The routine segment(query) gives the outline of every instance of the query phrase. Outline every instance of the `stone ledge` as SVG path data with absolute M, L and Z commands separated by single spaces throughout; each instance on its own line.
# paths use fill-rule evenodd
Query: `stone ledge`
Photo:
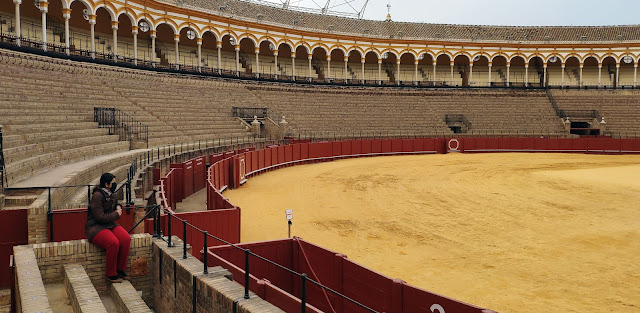
M 17 312 L 33 312 L 52 313 L 44 285 L 38 266 L 36 258 L 34 253 L 30 246 L 17 246 L 13 248 L 14 257 L 13 259 L 15 267 L 17 301 L 16 306 Z
M 112 284 L 110 289 L 112 298 L 116 304 L 119 313 L 150 313 L 152 312 L 146 304 L 132 285 L 127 281 L 123 281 L 122 283 Z
M 85 270 L 80 264 L 68 264 L 63 266 L 64 270 L 64 284 L 73 309 L 75 313 L 106 313 L 106 310 L 97 292 Z

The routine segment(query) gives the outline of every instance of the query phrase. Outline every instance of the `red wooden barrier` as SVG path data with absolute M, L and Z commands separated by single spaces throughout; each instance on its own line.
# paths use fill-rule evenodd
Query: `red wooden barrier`
M 351 143 L 351 150 L 352 148 L 351 154 L 354 155 L 358 155 L 362 154 L 362 147 L 361 140 L 352 140 Z
M 27 223 L 28 209 L 18 209 L 16 210 L 0 210 L 0 287 L 5 288 L 11 287 L 12 277 L 11 278 L 10 257 L 13 254 L 13 247 L 15 246 L 28 244 L 28 227 Z
M 194 170 L 193 171 L 193 184 L 194 192 L 199 191 L 206 187 L 205 181 L 206 183 L 206 161 L 204 156 L 196 158 L 193 159 Z
M 175 184 L 171 186 L 184 186 L 184 173 L 183 164 L 171 164 L 170 167 L 173 171 L 175 176 L 173 181 Z M 173 191 L 172 194 L 172 202 L 181 202 L 184 197 L 184 187 L 179 187 L 181 188 L 176 188 L 168 189 Z
M 194 165 L 193 160 L 188 160 L 190 161 L 183 162 L 182 165 L 183 170 L 182 175 L 183 175 L 182 182 L 183 189 L 182 193 L 182 197 L 176 202 L 180 202 L 190 196 L 194 193 L 194 188 L 193 184 L 194 178 Z

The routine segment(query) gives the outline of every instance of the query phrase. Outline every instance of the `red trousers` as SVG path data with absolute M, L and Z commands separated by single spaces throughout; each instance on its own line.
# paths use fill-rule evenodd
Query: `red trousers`
M 117 276 L 117 270 L 124 272 L 126 270 L 130 244 L 130 237 L 127 231 L 119 225 L 112 229 L 104 229 L 94 236 L 92 243 L 106 250 L 106 276 Z

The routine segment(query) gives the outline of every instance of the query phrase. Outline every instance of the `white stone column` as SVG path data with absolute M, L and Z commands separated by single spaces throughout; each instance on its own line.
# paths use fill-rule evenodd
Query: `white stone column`
M 435 59 L 433 62 L 433 79 L 432 79 L 435 86 L 436 80 L 436 76 L 437 72 L 436 70 L 437 66 L 437 62 Z
M 256 59 L 255 73 L 255 77 L 259 78 L 260 76 L 260 63 L 259 58 L 260 48 L 255 46 L 254 51 Z
M 473 64 L 474 64 L 472 60 L 469 65 L 470 73 L 469 71 L 468 85 L 470 86 L 472 85 L 473 77 Z
M 95 36 L 96 15 L 89 15 L 90 32 L 91 46 L 91 58 L 95 58 L 96 53 Z
M 619 78 L 620 74 L 620 63 L 617 63 L 616 66 L 615 84 L 615 88 L 619 88 L 620 82 Z
M 638 62 L 635 62 L 634 65 L 634 80 L 633 78 L 634 83 L 633 83 L 635 88 L 636 86 L 637 88 L 637 76 Z
M 396 62 L 397 62 L 397 72 L 395 76 L 396 84 L 399 85 L 400 85 L 400 78 L 401 64 L 401 60 L 398 58 Z
M 156 56 L 156 46 L 155 44 L 157 33 L 155 30 L 151 30 L 150 32 L 151 44 L 151 50 L 150 61 L 152 62 L 152 66 L 154 66 L 155 68 Z
M 47 0 L 40 0 L 41 21 L 42 25 L 42 47 L 44 51 L 48 51 L 47 42 L 47 30 L 46 26 L 48 7 L 48 2 L 45 1 Z
M 330 79 L 331 77 L 331 55 L 327 55 L 327 77 L 326 75 L 325 79 Z
M 361 67 L 362 83 L 364 84 L 366 80 L 365 75 L 365 65 L 366 59 L 363 57 L 361 57 Z
M 295 80 L 296 74 L 296 64 L 295 62 L 296 54 L 295 52 L 291 52 L 292 66 L 292 76 L 293 80 Z
M 236 57 L 235 60 L 236 75 L 239 75 L 240 67 L 239 63 L 240 63 L 239 57 L 240 45 L 238 44 L 237 43 L 234 47 Z
M 562 75 L 561 78 L 561 87 L 564 87 L 565 73 L 565 63 L 562 63 L 561 66 Z
M 63 19 L 64 17 L 65 37 L 65 52 L 68 56 L 70 53 L 70 38 L 69 23 L 71 11 L 70 9 L 62 9 Z
M 380 57 L 378 60 L 378 84 L 381 84 L 382 82 L 382 77 L 381 72 L 382 72 L 381 70 L 382 60 Z
M 450 81 L 449 85 L 453 86 L 454 76 L 454 62 L 452 59 L 450 62 Z
M 198 60 L 197 64 L 198 68 L 198 72 L 201 72 L 202 64 L 202 45 L 203 39 L 201 38 L 197 38 L 197 56 Z
M 506 79 L 506 83 L 507 87 L 510 86 L 510 62 L 507 62 L 506 67 L 507 72 Z
M 543 65 L 543 87 L 547 87 L 547 64 L 546 61 Z
M 222 43 L 219 41 L 218 40 L 216 47 L 217 45 L 217 64 L 218 72 L 221 73 L 222 66 L 221 65 L 221 53 Z
M 528 77 L 528 73 L 529 63 L 525 63 L 525 87 L 528 87 L 529 85 Z
M 312 79 L 312 56 L 313 56 L 310 52 L 308 55 L 308 77 L 311 81 Z
M 180 34 L 174 34 L 175 52 L 175 69 L 178 70 L 180 69 L 179 62 L 179 48 Z
M 488 82 L 489 86 L 491 86 L 492 80 L 492 62 L 488 62 Z
M 579 70 L 579 79 L 578 86 L 581 87 L 583 86 L 583 70 L 584 64 L 582 63 L 580 63 Z
M 420 60 L 416 59 L 414 61 L 414 84 L 417 85 L 418 81 L 418 67 L 419 61 Z
M 13 2 L 15 6 L 15 21 L 16 19 L 15 26 L 15 32 L 17 39 L 17 45 L 20 46 L 21 44 L 21 30 L 20 11 L 20 7 L 22 0 L 13 0 Z
M 275 63 L 274 72 L 275 78 L 278 79 L 279 75 L 278 61 L 278 57 L 279 51 L 276 49 L 273 50 L 274 58 L 274 65 Z
M 136 26 L 132 26 L 133 43 L 134 53 L 134 65 L 138 65 L 138 43 L 137 39 L 138 31 L 138 27 Z
M 112 20 L 111 25 L 113 36 L 113 43 L 112 45 L 113 59 L 116 63 L 117 62 L 118 48 L 117 41 L 118 21 L 113 21 Z
M 601 87 L 601 79 L 602 65 L 600 62 L 598 65 L 598 87 Z
M 344 58 L 344 78 L 346 82 L 348 79 L 348 56 L 345 55 Z

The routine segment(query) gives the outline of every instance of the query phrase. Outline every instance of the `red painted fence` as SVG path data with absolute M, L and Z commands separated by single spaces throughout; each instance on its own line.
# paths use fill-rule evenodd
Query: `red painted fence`
M 473 313 L 488 313 L 492 311 L 458 301 L 411 286 L 402 280 L 392 279 L 349 260 L 345 256 L 312 244 L 298 238 L 238 245 L 297 273 L 305 273 L 312 279 L 342 294 L 379 312 L 396 313 L 430 313 L 440 308 L 442 312 Z M 301 281 L 299 276 L 254 257 L 250 257 L 250 289 L 262 298 L 274 304 L 284 311 L 293 313 L 300 311 Z M 312 311 L 318 310 L 322 312 L 351 313 L 370 312 L 352 302 L 323 289 L 312 283 L 306 282 L 306 301 L 313 306 Z M 229 246 L 209 247 L 209 266 L 221 266 L 231 271 L 235 280 L 243 285 L 245 257 L 243 251 Z
M 4 288 L 11 287 L 12 277 L 11 278 L 10 258 L 13 253 L 13 246 L 28 244 L 28 228 L 27 223 L 28 209 L 19 209 L 17 210 L 0 210 L 0 236 L 1 240 L 0 245 L 0 288 Z

